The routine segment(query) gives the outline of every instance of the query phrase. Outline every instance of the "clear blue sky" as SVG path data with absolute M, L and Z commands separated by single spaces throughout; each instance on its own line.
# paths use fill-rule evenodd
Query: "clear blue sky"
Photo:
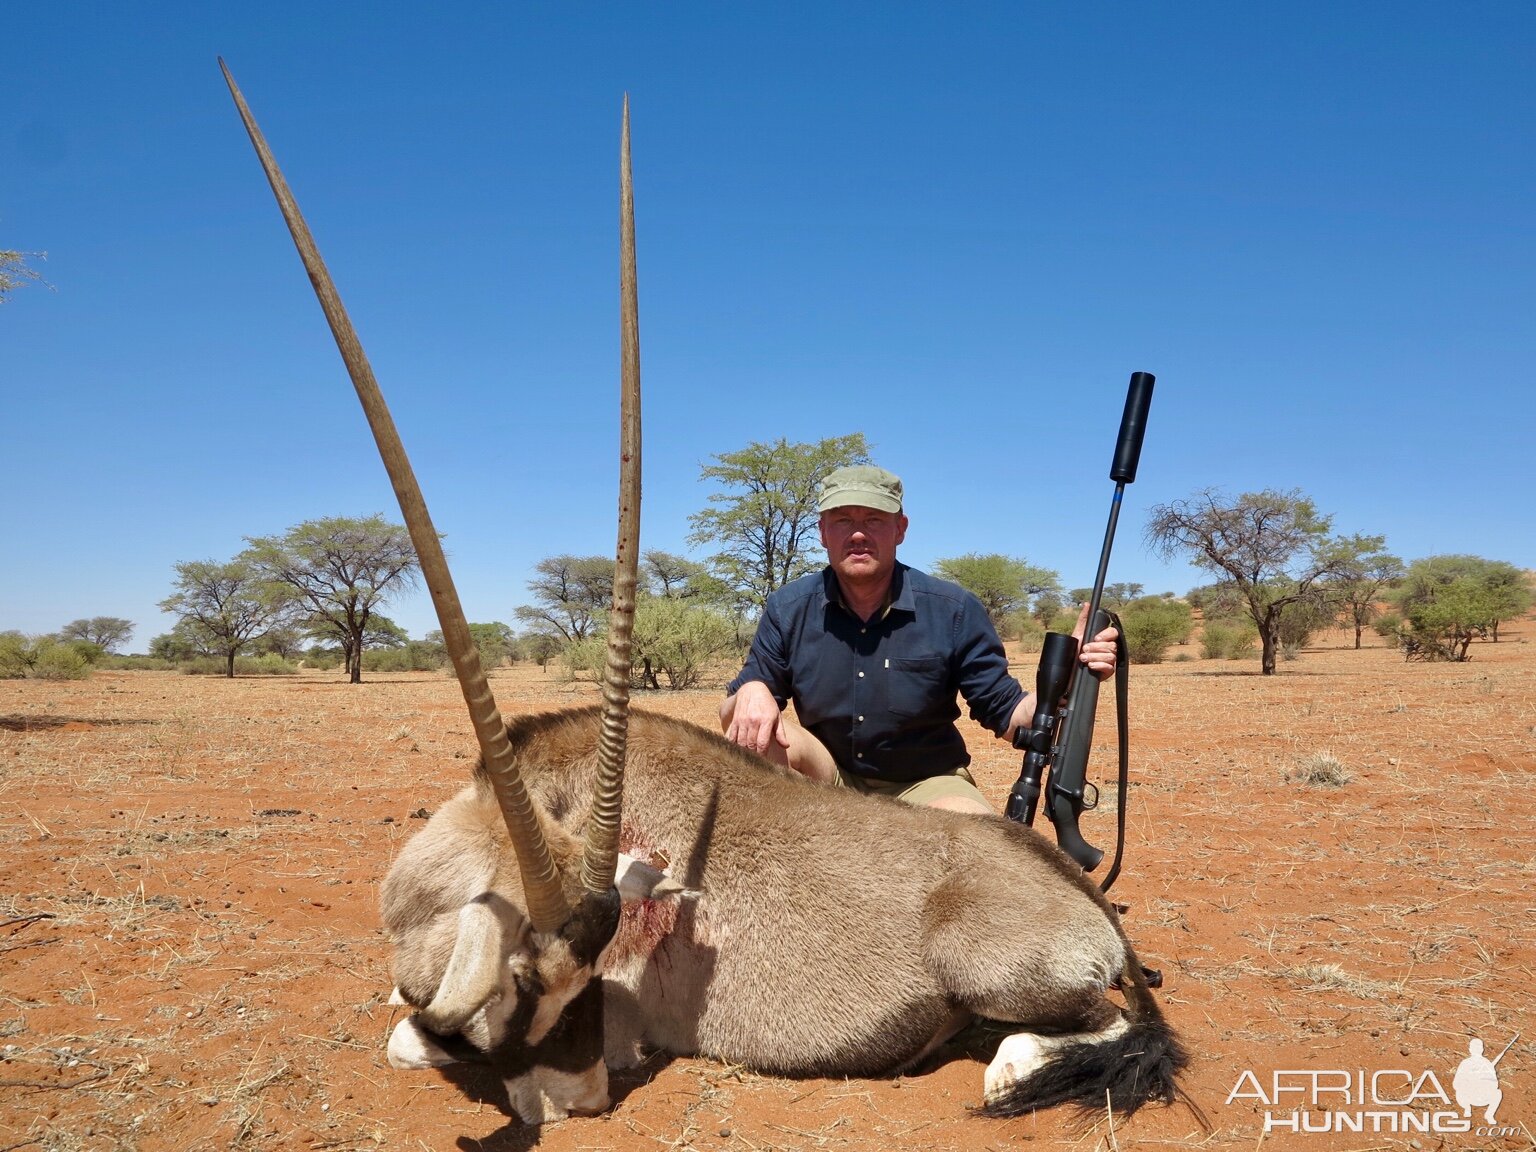
M 1128 493 L 1110 577 L 1181 592 L 1207 577 L 1149 556 L 1141 540 L 1148 508 L 1213 484 L 1232 492 L 1300 488 L 1345 532 L 1381 533 L 1400 557 L 1467 551 L 1536 568 L 1532 370 L 1536 363 L 1536 7 L 1526 3 L 1148 4 L 85 4 L 17 1 L 0 10 L 8 66 L 0 117 L 0 248 L 47 251 L 46 279 L 0 307 L 1 627 L 47 632 L 80 615 L 132 618 L 136 651 L 174 622 L 157 611 L 178 560 L 232 558 L 244 541 L 320 515 L 398 514 L 358 405 L 215 64 L 228 60 L 313 227 L 415 460 L 472 620 L 510 619 L 539 557 L 612 549 L 616 463 L 618 127 L 624 92 L 632 99 L 646 421 L 645 546 L 686 552 L 687 515 L 705 505 L 700 463 L 752 440 L 810 440 L 861 429 L 908 486 L 908 561 L 1000 550 L 1090 583 L 1113 488 L 1106 474 L 1129 373 L 1159 377 L 1139 477 Z M 435 626 L 425 592 L 388 609 L 415 636 Z

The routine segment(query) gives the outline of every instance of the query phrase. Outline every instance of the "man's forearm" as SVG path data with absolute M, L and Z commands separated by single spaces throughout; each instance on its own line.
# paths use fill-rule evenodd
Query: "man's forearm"
M 750 680 L 743 684 L 723 702 L 720 711 L 722 730 L 732 742 L 763 754 L 775 739 L 781 744 L 785 743 L 780 736 L 781 710 L 769 686 L 764 681 Z
M 1037 698 L 1035 691 L 1028 691 L 1016 706 L 1010 718 L 1008 726 L 999 738 L 1007 741 L 1012 742 L 1016 732 L 1022 728 L 1026 730 L 1032 726 L 1036 707 Z

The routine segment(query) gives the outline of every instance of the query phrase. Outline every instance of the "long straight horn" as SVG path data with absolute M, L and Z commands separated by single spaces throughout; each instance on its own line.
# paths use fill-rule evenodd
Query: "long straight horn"
M 220 58 L 220 66 L 307 271 L 363 407 L 396 494 L 438 616 L 447 650 L 455 667 L 476 736 L 520 866 L 530 921 L 539 932 L 552 932 L 568 920 L 570 910 L 550 854 L 540 811 L 534 806 L 518 773 L 504 726 L 482 668 L 436 532 L 402 444 L 361 345 L 303 217 L 229 70 Z
M 582 876 L 583 887 L 592 892 L 605 892 L 614 882 L 619 838 L 632 660 L 631 648 L 637 587 L 641 480 L 640 368 L 633 192 L 630 158 L 629 106 L 625 95 L 620 160 L 621 416 L 619 526 L 603 690 L 603 708 L 598 753 L 598 773 L 587 831 Z

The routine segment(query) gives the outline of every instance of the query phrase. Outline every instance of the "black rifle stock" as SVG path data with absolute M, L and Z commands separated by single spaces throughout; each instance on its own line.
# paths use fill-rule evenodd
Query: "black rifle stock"
M 1081 813 L 1097 805 L 1097 788 L 1086 781 L 1099 689 L 1099 679 L 1083 670 L 1078 660 L 1079 642 L 1072 636 L 1048 632 L 1042 650 L 1036 683 L 1037 705 L 1030 729 L 1016 731 L 1014 744 L 1026 753 L 1021 773 L 1009 796 L 1007 817 L 1031 826 L 1042 794 L 1061 849 L 1089 873 L 1097 867 L 1105 854 L 1083 838 L 1078 826 Z M 1116 486 L 1087 615 L 1086 637 L 1090 638 L 1116 622 L 1100 605 L 1125 485 L 1135 480 L 1155 378 L 1147 372 L 1132 373 L 1110 474 Z M 1104 885 L 1106 889 L 1118 871 L 1119 853 L 1117 849 L 1116 863 Z M 1123 637 L 1119 662 L 1124 671 Z

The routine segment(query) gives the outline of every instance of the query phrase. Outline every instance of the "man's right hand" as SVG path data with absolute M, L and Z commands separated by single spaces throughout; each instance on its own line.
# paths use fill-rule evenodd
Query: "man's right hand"
M 785 749 L 789 744 L 789 737 L 784 725 L 781 710 L 769 687 L 761 681 L 750 681 L 741 687 L 727 703 L 730 708 L 729 721 L 725 731 L 727 739 L 760 755 L 766 754 L 772 742 Z

